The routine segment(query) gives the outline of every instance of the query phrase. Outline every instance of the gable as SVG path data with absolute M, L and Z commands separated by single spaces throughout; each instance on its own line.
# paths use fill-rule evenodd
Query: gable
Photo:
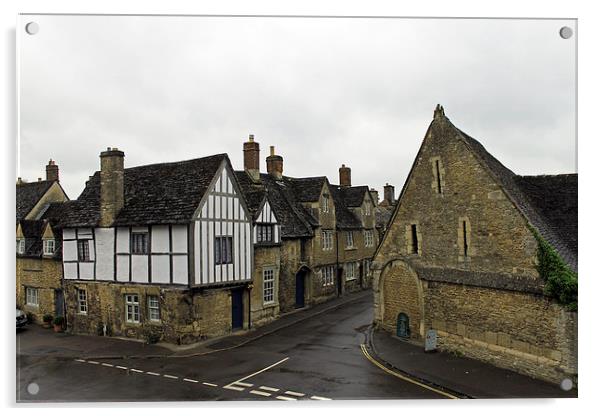
M 228 163 L 224 161 L 217 170 L 208 190 L 202 198 L 200 204 L 195 213 L 194 218 L 207 218 L 232 219 L 250 221 L 250 217 L 245 200 L 234 174 Z
M 270 224 L 277 224 L 278 222 L 276 218 L 275 213 L 272 208 L 268 200 L 266 199 L 261 210 L 258 213 L 255 222 L 259 223 Z

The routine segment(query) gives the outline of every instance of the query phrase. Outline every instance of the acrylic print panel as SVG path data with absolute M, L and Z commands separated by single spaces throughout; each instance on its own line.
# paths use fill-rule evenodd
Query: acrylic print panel
M 516 397 L 575 397 L 577 393 L 577 238 L 576 69 L 577 21 L 568 19 L 479 19 L 66 15 L 19 15 L 17 31 L 19 108 L 17 203 L 17 346 L 17 399 L 22 402 L 105 401 L 430 399 Z

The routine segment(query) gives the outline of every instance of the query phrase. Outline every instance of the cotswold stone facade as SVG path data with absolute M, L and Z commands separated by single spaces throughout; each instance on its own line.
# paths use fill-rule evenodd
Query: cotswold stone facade
M 41 324 L 44 315 L 49 314 L 54 317 L 62 313 L 63 304 L 61 295 L 62 287 L 62 265 L 60 261 L 50 259 L 34 258 L 16 258 L 16 303 L 19 308 L 32 316 L 36 323 Z M 28 303 L 27 294 L 27 289 L 34 290 L 37 294 L 37 304 Z
M 577 313 L 569 310 L 543 294 L 544 279 L 537 270 L 538 243 L 533 233 L 533 228 L 550 243 L 570 268 L 576 271 L 576 175 L 561 175 L 557 177 L 518 177 L 496 160 L 477 142 L 454 127 L 444 114 L 442 108 L 438 108 L 404 186 L 391 223 L 374 258 L 375 323 L 385 329 L 403 337 L 422 341 L 428 329 L 437 330 L 440 347 L 540 378 L 556 382 L 566 377 L 577 378 Z M 562 206 L 565 213 L 550 212 L 554 206 Z M 553 192 L 548 191 L 560 181 L 564 184 Z M 524 186 L 525 182 L 537 185 L 537 189 Z

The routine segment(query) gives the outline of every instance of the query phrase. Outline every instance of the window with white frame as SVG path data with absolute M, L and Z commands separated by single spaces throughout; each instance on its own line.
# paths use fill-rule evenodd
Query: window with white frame
M 38 306 L 38 290 L 37 288 L 27 287 L 26 290 L 26 301 L 27 305 L 34 306 Z
M 321 269 L 322 279 L 322 285 L 325 286 L 330 286 L 334 285 L 335 267 L 334 265 L 329 265 L 331 266 L 326 266 Z
M 89 240 L 78 240 L 77 242 L 78 254 L 78 261 L 82 262 L 85 261 L 89 261 L 90 259 L 89 246 Z
M 331 230 L 323 230 L 322 233 L 322 250 L 326 251 L 334 249 L 333 248 L 333 231 Z
M 148 232 L 133 232 L 131 235 L 131 250 L 132 254 L 148 254 Z
M 371 204 L 369 202 L 365 202 L 364 205 L 364 212 L 365 216 L 370 216 L 371 214 Z
M 24 254 L 25 252 L 25 239 L 23 238 L 18 238 L 20 239 L 16 239 L 16 250 L 18 254 Z
M 160 310 L 159 297 L 155 295 L 149 295 L 147 299 L 147 303 L 148 315 L 150 321 L 160 321 Z
M 54 255 L 55 249 L 55 240 L 53 239 L 44 239 L 43 242 L 43 255 L 49 256 Z
M 87 300 L 87 293 L 85 289 L 77 289 L 78 309 L 78 313 L 81 314 L 87 314 L 88 309 Z
M 354 246 L 353 236 L 353 232 L 351 231 L 347 231 L 346 234 L 346 247 L 349 248 L 353 248 Z
M 274 303 L 274 289 L 275 273 L 274 269 L 263 269 L 263 303 L 265 304 Z
M 140 323 L 140 311 L 139 296 L 136 294 L 125 294 L 126 316 L 126 322 L 131 323 Z
M 373 231 L 371 230 L 364 230 L 364 237 L 365 247 L 373 247 L 374 245 Z
M 323 213 L 327 213 L 330 211 L 329 196 L 328 194 L 324 194 L 322 197 L 321 202 L 321 209 Z
M 354 280 L 356 277 L 356 265 L 354 262 L 350 262 L 345 264 L 345 268 L 346 280 Z

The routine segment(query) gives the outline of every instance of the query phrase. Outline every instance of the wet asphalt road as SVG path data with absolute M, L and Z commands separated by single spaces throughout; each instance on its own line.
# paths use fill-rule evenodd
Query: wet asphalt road
M 238 348 L 202 356 L 184 358 L 178 357 L 113 360 L 99 360 L 95 363 L 76 361 L 72 358 L 49 355 L 18 355 L 17 360 L 17 400 L 25 402 L 34 401 L 157 401 L 242 400 L 401 399 L 415 398 L 428 399 L 441 399 L 441 395 L 397 378 L 374 366 L 362 353 L 360 345 L 366 342 L 366 332 L 372 320 L 372 297 L 368 293 L 365 297 L 271 334 Z M 36 395 L 27 392 L 32 382 L 40 386 Z

